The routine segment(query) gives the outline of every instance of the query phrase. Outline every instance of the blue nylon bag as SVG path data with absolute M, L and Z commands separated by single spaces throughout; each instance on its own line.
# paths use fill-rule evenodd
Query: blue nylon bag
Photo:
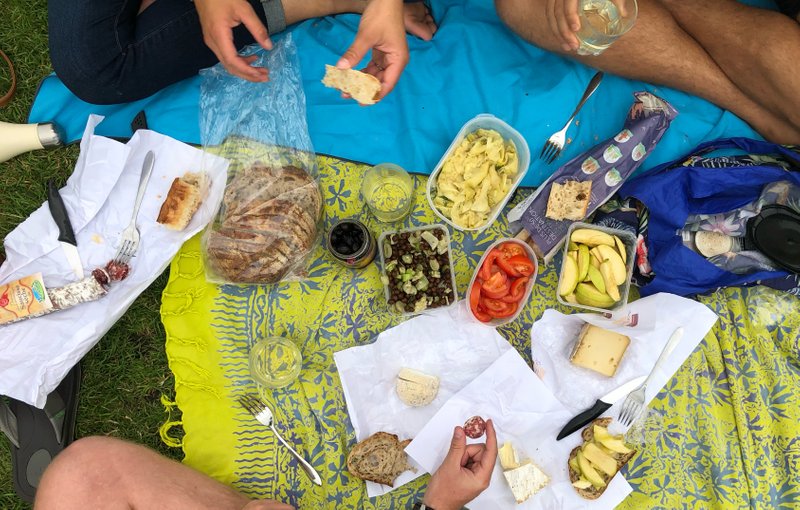
M 653 280 L 641 288 L 641 295 L 645 296 L 660 292 L 667 292 L 685 296 L 711 291 L 720 287 L 738 286 L 791 277 L 788 271 L 764 271 L 741 275 L 725 271 L 684 245 L 679 234 L 690 214 L 713 214 L 727 212 L 743 207 L 757 198 L 765 185 L 775 181 L 786 180 L 800 186 L 800 154 L 776 144 L 745 138 L 729 138 L 707 142 L 697 147 L 693 153 L 669 163 L 662 164 L 626 184 L 618 191 L 621 198 L 634 197 L 649 209 L 647 245 L 649 262 L 655 275 Z M 778 155 L 793 164 L 793 171 L 787 171 L 779 167 L 764 165 L 712 168 L 695 165 L 689 158 L 702 156 L 721 149 L 739 149 L 748 154 Z

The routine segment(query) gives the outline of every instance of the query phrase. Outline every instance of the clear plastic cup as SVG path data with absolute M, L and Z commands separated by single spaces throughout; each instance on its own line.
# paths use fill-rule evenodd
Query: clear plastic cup
M 412 177 L 400 166 L 390 163 L 382 163 L 371 168 L 365 173 L 361 188 L 361 194 L 370 211 L 379 221 L 388 223 L 400 221 L 408 215 L 413 205 L 413 197 L 414 185 Z
M 580 29 L 576 34 L 580 44 L 577 53 L 581 55 L 599 55 L 604 51 L 617 39 L 629 31 L 633 26 L 638 14 L 638 6 L 636 0 L 580 0 L 578 13 L 580 21 Z
M 257 341 L 251 348 L 249 361 L 251 376 L 258 386 L 273 389 L 282 388 L 292 383 L 298 376 L 302 367 L 302 355 L 298 347 L 291 341 L 285 338 L 277 337 L 269 337 Z

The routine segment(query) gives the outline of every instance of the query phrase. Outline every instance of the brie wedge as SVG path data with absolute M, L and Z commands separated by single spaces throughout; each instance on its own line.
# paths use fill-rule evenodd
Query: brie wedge
M 503 473 L 509 485 L 517 503 L 522 503 L 545 487 L 549 482 L 549 477 L 534 464 L 529 462 L 517 468 L 507 471 Z

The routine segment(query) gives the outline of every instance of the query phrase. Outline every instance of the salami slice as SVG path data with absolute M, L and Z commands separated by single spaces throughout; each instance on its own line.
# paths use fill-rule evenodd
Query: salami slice
M 483 418 L 479 416 L 473 416 L 466 421 L 463 428 L 467 437 L 474 439 L 479 438 L 485 434 L 486 424 Z

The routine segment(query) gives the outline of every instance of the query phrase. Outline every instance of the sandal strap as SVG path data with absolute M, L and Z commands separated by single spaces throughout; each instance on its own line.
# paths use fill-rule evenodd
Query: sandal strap
M 11 84 L 9 89 L 4 95 L 0 97 L 0 107 L 7 105 L 11 100 L 16 90 L 17 83 L 17 79 L 15 69 L 9 57 L 0 49 L 0 56 L 5 61 L 9 68 L 10 72 Z

